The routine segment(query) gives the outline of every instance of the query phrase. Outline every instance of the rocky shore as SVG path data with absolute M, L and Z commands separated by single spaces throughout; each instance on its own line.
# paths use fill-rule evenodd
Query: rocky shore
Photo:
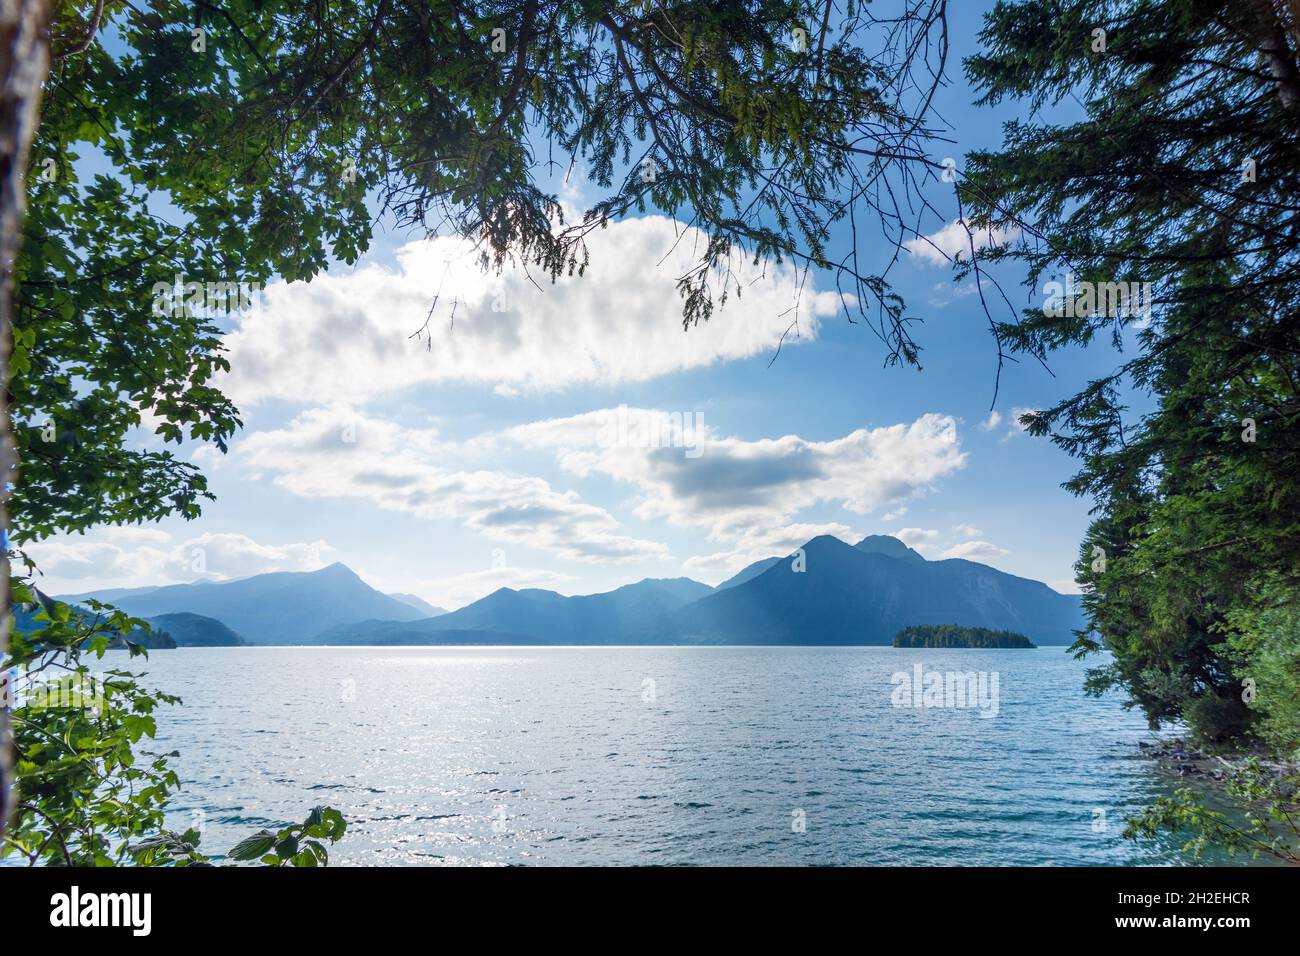
M 1245 760 L 1254 757 L 1277 778 L 1296 774 L 1296 765 L 1277 760 L 1261 749 L 1236 749 L 1226 752 L 1221 752 L 1198 745 L 1184 738 L 1173 738 L 1152 743 L 1143 741 L 1138 744 L 1143 756 L 1161 761 L 1165 769 L 1182 777 L 1192 777 L 1221 782 L 1227 780 Z

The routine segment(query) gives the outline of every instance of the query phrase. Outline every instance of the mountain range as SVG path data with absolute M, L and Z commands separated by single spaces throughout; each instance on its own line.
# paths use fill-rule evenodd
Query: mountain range
M 671 628 L 682 642 L 736 644 L 890 644 L 897 632 L 908 625 L 953 624 L 1022 632 L 1041 645 L 1072 643 L 1072 631 L 1083 624 L 1078 597 L 1059 594 L 1043 583 L 1011 575 L 979 563 L 961 559 L 929 561 L 891 536 L 870 536 L 853 547 L 833 536 L 818 536 L 803 546 L 801 558 L 770 562 L 746 579 L 746 570 L 710 594 L 674 613 Z
M 1061 595 L 1046 585 L 964 559 L 929 560 L 894 537 L 873 534 L 852 546 L 830 535 L 814 538 L 793 554 L 756 561 L 715 588 L 687 578 L 648 579 L 601 594 L 565 596 L 549 590 L 503 588 L 450 613 L 409 594 L 384 594 L 339 562 L 314 572 L 277 572 L 230 581 L 99 591 L 59 598 L 73 604 L 93 596 L 135 615 L 149 618 L 186 613 L 216 619 L 253 644 L 402 645 L 441 644 L 726 644 L 889 645 L 898 631 L 910 625 L 951 624 L 1021 632 L 1039 644 L 1067 644 L 1084 621 L 1077 595 Z
M 160 615 L 186 612 L 216 619 L 253 644 L 293 644 L 314 643 L 320 631 L 339 625 L 373 619 L 409 621 L 430 617 L 428 612 L 410 604 L 410 596 L 387 595 L 369 586 L 349 568 L 339 562 L 313 572 L 273 572 L 230 581 L 195 583 L 131 589 L 116 589 L 58 597 L 73 605 L 87 598 L 97 598 L 137 617 L 150 618 Z
M 383 643 L 443 643 L 446 631 L 491 632 L 528 635 L 550 644 L 593 644 L 660 643 L 674 611 L 713 592 L 713 587 L 685 578 L 672 579 L 647 579 L 606 593 L 568 597 L 547 590 L 503 588 L 459 610 L 421 621 L 398 623 L 369 621 L 335 628 L 320 634 L 320 642 L 330 644 Z M 425 635 L 426 641 L 414 640 L 415 635 Z

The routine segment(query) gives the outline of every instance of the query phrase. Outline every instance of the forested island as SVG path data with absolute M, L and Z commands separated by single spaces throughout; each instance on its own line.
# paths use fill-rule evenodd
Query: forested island
M 1013 631 L 954 625 L 920 625 L 902 628 L 895 637 L 893 647 L 900 648 L 1036 648 L 1027 636 Z

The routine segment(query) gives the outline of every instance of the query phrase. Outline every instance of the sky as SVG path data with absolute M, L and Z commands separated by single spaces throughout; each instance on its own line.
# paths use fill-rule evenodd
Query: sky
M 1004 367 L 994 404 L 997 357 L 974 286 L 954 284 L 950 263 L 932 248 L 959 249 L 950 185 L 935 183 L 926 194 L 947 218 L 933 217 L 889 276 L 920 324 L 923 369 L 884 367 L 885 349 L 864 325 L 848 321 L 829 275 L 811 274 L 800 295 L 798 331 L 789 331 L 798 278 L 787 268 L 736 263 L 748 287 L 703 325 L 683 331 L 676 279 L 693 262 L 698 235 L 663 211 L 625 219 L 594 235 L 588 275 L 535 286 L 519 272 L 483 276 L 462 241 L 385 231 L 355 268 L 337 265 L 310 283 L 271 283 L 250 310 L 226 322 L 231 374 L 219 385 L 238 403 L 245 426 L 227 454 L 187 443 L 179 453 L 202 466 L 217 497 L 194 522 L 176 520 L 49 539 L 30 547 L 49 593 L 223 579 L 344 563 L 381 591 L 411 593 L 451 610 L 505 586 L 592 594 L 648 577 L 690 577 L 714 585 L 752 561 L 789 552 L 820 533 L 854 542 L 868 533 L 893 534 L 929 558 L 964 557 L 1074 592 L 1072 568 L 1091 504 L 1060 489 L 1077 462 L 1015 424 L 1019 412 L 1055 403 L 1116 362 L 1109 346 L 1057 353 L 1046 368 L 1030 361 Z M 935 103 L 953 142 L 936 145 L 935 159 L 999 145 L 1000 126 L 1018 106 L 975 107 L 959 61 L 974 50 L 983 3 L 953 4 L 949 82 Z M 554 188 L 574 210 L 596 195 L 579 170 Z M 1002 284 L 1017 307 L 1042 300 L 1006 270 Z M 864 237 L 859 250 L 882 266 L 893 248 Z M 413 337 L 439 296 L 427 337 Z M 140 446 L 163 447 L 146 428 Z

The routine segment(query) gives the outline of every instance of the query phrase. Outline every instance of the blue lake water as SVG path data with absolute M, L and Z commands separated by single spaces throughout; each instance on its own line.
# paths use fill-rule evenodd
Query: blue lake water
M 340 808 L 351 825 L 331 862 L 358 864 L 791 864 L 1026 865 L 1189 863 L 1172 843 L 1136 845 L 1120 837 L 1124 817 L 1170 787 L 1169 775 L 1139 753 L 1138 741 L 1152 739 L 1140 715 L 1123 709 L 1119 698 L 1088 699 L 1081 690 L 1085 667 L 1058 647 L 1033 650 L 898 650 L 891 648 L 230 648 L 153 652 L 146 682 L 182 696 L 185 704 L 162 711 L 156 749 L 181 751 L 176 764 L 185 782 L 171 821 L 179 830 L 202 821 L 207 852 L 223 851 L 257 828 L 300 819 L 317 803 Z M 999 678 L 996 717 L 969 706 L 898 707 L 893 673 L 924 671 L 984 672 Z

